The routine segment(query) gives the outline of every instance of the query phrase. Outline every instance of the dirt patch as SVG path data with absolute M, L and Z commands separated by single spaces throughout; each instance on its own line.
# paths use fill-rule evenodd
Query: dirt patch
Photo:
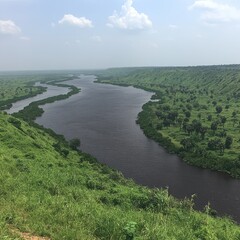
M 19 235 L 25 240 L 50 240 L 50 238 L 44 237 L 32 236 L 32 235 L 28 233 L 24 233 L 18 232 Z
M 18 233 L 23 239 L 28 240 L 50 240 L 50 238 L 44 237 L 31 236 L 31 234 L 29 233 L 22 233 L 18 232 Z
M 25 240 L 51 240 L 50 238 L 46 237 L 33 236 L 33 235 L 29 233 L 25 233 L 21 232 L 17 229 L 13 229 L 11 226 L 11 230 L 13 233 L 18 235 Z

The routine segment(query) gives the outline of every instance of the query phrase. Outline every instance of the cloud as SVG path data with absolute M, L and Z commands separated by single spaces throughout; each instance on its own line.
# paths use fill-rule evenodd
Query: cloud
M 79 17 L 81 18 L 76 17 L 71 14 L 65 14 L 62 19 L 57 23 L 62 24 L 69 24 L 75 26 L 82 27 L 80 28 L 85 28 L 89 27 L 87 28 L 93 27 L 93 25 L 91 21 L 91 20 L 88 19 L 84 17 Z
M 109 22 L 107 25 L 110 27 L 116 27 L 121 29 L 130 30 L 140 30 L 147 29 L 152 27 L 152 23 L 148 16 L 147 15 L 143 13 L 139 13 L 133 6 L 133 0 L 126 0 L 122 7 L 120 14 L 119 14 L 115 11 L 112 16 L 109 16 Z
M 21 29 L 11 20 L 0 20 L 0 34 L 11 35 L 13 35 L 21 33 Z
M 216 1 L 217 0 L 198 0 L 194 2 L 194 4 L 189 7 L 189 10 L 198 9 L 202 10 L 203 11 L 201 17 L 202 20 L 208 23 L 230 22 L 235 21 L 239 21 L 240 19 L 240 9 L 237 8 L 228 4 L 224 4 Z

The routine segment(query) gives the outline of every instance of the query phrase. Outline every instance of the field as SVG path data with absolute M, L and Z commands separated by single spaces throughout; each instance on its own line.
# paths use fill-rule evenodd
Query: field
M 42 236 L 57 240 L 64 239 L 71 240 L 118 239 L 135 240 L 160 239 L 184 239 L 236 240 L 240 238 L 240 227 L 229 219 L 216 217 L 215 212 L 207 205 L 203 213 L 193 210 L 193 203 L 192 199 L 179 201 L 170 196 L 166 189 L 150 189 L 136 185 L 133 181 L 125 179 L 119 172 L 99 163 L 93 157 L 77 150 L 76 140 L 68 142 L 61 136 L 56 135 L 50 130 L 43 129 L 33 123 L 35 104 L 32 111 L 28 109 L 22 112 L 19 119 L 0 111 L 0 180 L 1 184 L 0 193 L 0 239 L 9 240 L 23 239 L 27 232 L 29 236 Z M 63 80 L 63 75 L 55 76 L 55 82 Z M 26 118 L 27 122 L 20 118 L 24 118 L 24 113 L 32 114 L 30 118 Z M 155 106 L 150 105 L 150 111 L 154 111 Z M 8 95 L 10 100 L 15 97 Z M 15 81 L 16 86 L 19 81 Z M 53 101 L 57 99 L 49 99 Z

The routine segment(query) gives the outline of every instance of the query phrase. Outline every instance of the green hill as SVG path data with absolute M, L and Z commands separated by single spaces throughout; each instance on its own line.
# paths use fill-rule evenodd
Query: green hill
M 155 92 L 153 99 L 155 100 L 144 105 L 143 110 L 139 115 L 138 122 L 146 135 L 159 143 L 171 152 L 177 153 L 187 162 L 193 165 L 201 167 L 225 172 L 230 174 L 234 177 L 240 178 L 240 69 L 240 65 L 228 65 L 224 66 L 181 67 L 130 68 L 124 69 L 111 69 L 96 73 L 99 77 L 99 82 L 115 84 L 126 86 L 130 85 L 150 91 Z
M 140 239 L 144 240 L 151 239 L 208 239 L 216 240 L 231 239 L 236 240 L 240 238 L 240 227 L 228 219 L 214 217 L 215 213 L 208 206 L 203 213 L 193 210 L 193 202 L 189 200 L 179 201 L 168 195 L 167 190 L 151 189 L 139 186 L 130 180 L 125 179 L 120 173 L 101 164 L 87 154 L 74 150 L 75 146 L 65 141 L 61 136 L 57 136 L 49 130 L 43 130 L 30 125 L 24 121 L 0 112 L 0 180 L 1 184 L 0 193 L 0 240 L 21 239 L 22 233 L 27 233 L 31 236 L 44 236 L 56 240 L 65 239 L 69 240 L 120 239 Z

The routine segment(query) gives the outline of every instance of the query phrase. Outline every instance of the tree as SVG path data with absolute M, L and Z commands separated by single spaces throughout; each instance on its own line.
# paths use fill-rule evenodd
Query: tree
M 163 117 L 163 113 L 158 111 L 155 113 L 159 120 L 160 119 Z
M 220 106 L 216 106 L 216 110 L 217 114 L 220 114 L 222 111 L 222 107 Z
M 202 140 L 204 140 L 206 132 L 207 132 L 207 127 L 203 127 L 203 126 L 200 128 L 200 132 Z
M 183 118 L 182 117 L 178 117 L 177 120 L 178 125 L 179 124 L 181 130 L 183 122 Z
M 212 122 L 211 126 L 211 130 L 216 131 L 218 127 L 218 122 L 214 121 L 215 122 Z
M 185 114 L 186 118 L 190 118 L 191 117 L 191 113 L 188 111 L 186 111 Z
M 168 127 L 171 126 L 171 121 L 169 119 L 165 118 L 163 121 L 163 125 L 164 127 Z
M 225 142 L 225 147 L 228 149 L 230 149 L 233 142 L 233 138 L 231 136 L 227 136 Z
M 194 130 L 197 134 L 200 133 L 200 128 L 201 130 L 202 126 L 201 122 L 195 119 L 192 121 L 193 128 Z
M 81 143 L 80 140 L 77 138 L 73 138 L 75 139 L 71 139 L 69 142 L 69 145 L 71 149 L 76 150 L 77 150 L 78 146 L 79 148 Z
M 208 122 L 209 121 L 212 121 L 212 115 L 210 113 L 207 117 Z
M 215 140 L 210 140 L 208 143 L 208 149 L 211 150 L 215 150 L 217 148 L 218 142 Z
M 219 150 L 221 155 L 222 153 L 223 155 L 225 148 L 225 144 L 222 144 L 224 143 L 220 140 L 222 139 L 215 138 L 217 139 L 213 139 L 208 142 L 208 148 L 211 150 Z
M 227 118 L 225 116 L 221 116 L 220 119 L 221 124 L 222 123 L 224 129 L 225 122 L 226 124 Z
M 232 113 L 232 117 L 235 118 L 237 114 L 236 111 L 233 111 Z
M 201 114 L 202 113 L 198 113 L 198 117 L 200 121 L 202 116 Z
M 186 151 L 190 150 L 195 147 L 195 145 L 194 141 L 190 138 L 185 138 L 180 141 L 182 142 L 180 142 L 184 149 L 184 150 L 188 150 Z
M 186 128 L 186 132 L 189 134 L 187 135 L 191 135 L 194 130 L 194 128 L 192 124 L 187 124 L 185 130 Z
M 212 103 L 215 107 L 217 103 L 218 102 L 214 101 Z
M 190 111 L 192 110 L 192 106 L 190 104 L 186 104 L 186 108 Z
M 221 141 L 218 145 L 218 147 L 221 155 L 222 153 L 223 155 L 225 148 L 225 143 L 224 145 Z

